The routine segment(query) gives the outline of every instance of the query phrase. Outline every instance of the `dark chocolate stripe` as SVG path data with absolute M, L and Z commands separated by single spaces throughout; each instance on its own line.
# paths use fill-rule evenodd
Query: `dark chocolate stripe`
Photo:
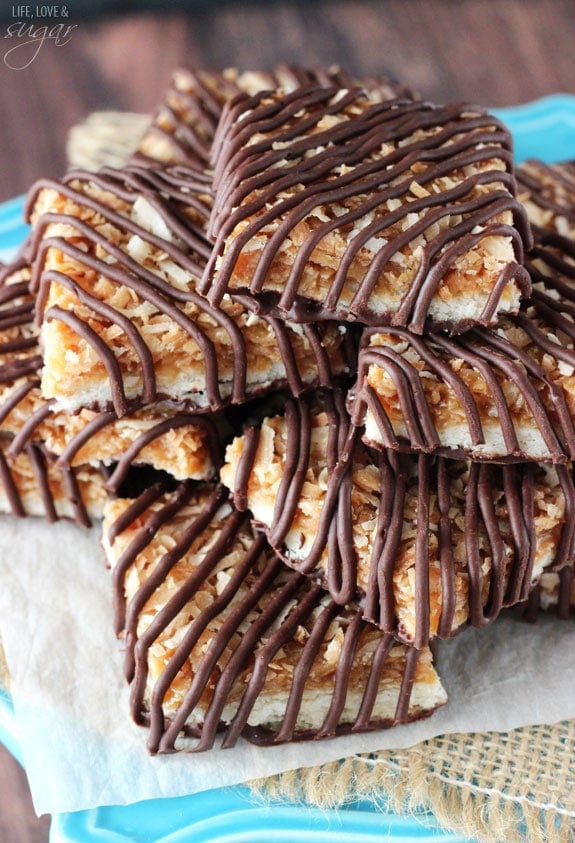
M 30 460 L 37 488 L 41 496 L 44 512 L 44 516 L 49 523 L 53 523 L 57 521 L 58 517 L 53 497 L 51 491 L 47 469 L 46 456 L 40 446 L 31 444 L 25 449 Z
M 11 514 L 16 517 L 25 517 L 27 514 L 8 462 L 4 454 L 3 449 L 0 448 L 0 482 L 7 499 Z
M 441 575 L 441 612 L 439 620 L 437 633 L 439 638 L 447 638 L 453 633 L 456 605 L 456 579 L 454 555 L 454 542 L 451 512 L 451 495 L 449 485 L 448 465 L 445 460 L 439 460 L 437 466 L 437 505 L 439 512 L 438 534 L 439 552 L 439 559 Z
M 66 444 L 57 460 L 57 464 L 62 467 L 71 465 L 77 453 L 90 439 L 90 438 L 98 433 L 105 427 L 115 422 L 118 417 L 113 411 L 108 413 L 101 413 L 97 415 L 84 426 L 79 433 L 75 434 Z
M 52 414 L 53 409 L 53 405 L 51 401 L 47 401 L 39 406 L 26 420 L 15 435 L 7 452 L 8 457 L 15 457 L 30 444 L 29 440 L 33 437 L 34 432 L 42 423 L 46 419 Z
M 13 410 L 17 407 L 20 402 L 26 399 L 30 392 L 39 387 L 40 381 L 36 378 L 28 378 L 22 383 L 14 388 L 9 395 L 3 397 L 3 401 L 0 407 L 0 424 L 2 424 Z M 13 379 L 9 377 L 8 382 L 11 382 Z

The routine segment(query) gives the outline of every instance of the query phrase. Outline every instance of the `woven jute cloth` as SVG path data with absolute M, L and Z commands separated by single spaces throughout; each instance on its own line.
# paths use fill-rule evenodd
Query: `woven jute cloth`
M 475 733 L 440 736 L 407 749 L 380 752 L 367 756 L 357 756 L 317 767 L 294 771 L 250 783 L 252 790 L 264 799 L 281 799 L 328 808 L 341 807 L 357 800 L 370 802 L 376 810 L 389 808 L 418 815 L 430 810 L 443 826 L 477 840 L 510 843 L 517 841 L 564 843 L 575 840 L 575 720 L 549 725 L 520 728 L 506 733 Z
M 505 733 L 456 734 L 437 737 L 407 749 L 377 752 L 367 756 L 356 756 L 316 767 L 302 769 L 251 782 L 252 792 L 265 801 L 281 800 L 327 808 L 338 808 L 360 800 L 372 804 L 375 810 L 391 809 L 421 815 L 430 810 L 445 827 L 481 841 L 545 843 L 575 843 L 575 720 L 549 725 L 525 727 Z M 136 146 L 148 122 L 146 115 L 114 112 L 97 112 L 70 131 L 67 152 L 71 165 L 94 169 L 104 165 L 120 166 Z

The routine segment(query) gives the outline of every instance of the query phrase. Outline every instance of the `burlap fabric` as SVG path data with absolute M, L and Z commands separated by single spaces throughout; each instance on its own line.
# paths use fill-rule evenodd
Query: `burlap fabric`
M 345 759 L 340 762 L 288 773 L 250 783 L 254 792 L 266 799 L 284 799 L 326 807 L 340 807 L 356 800 L 371 802 L 376 809 L 388 807 L 399 812 L 421 813 L 430 810 L 444 827 L 482 841 L 545 843 L 568 843 L 575 840 L 575 721 L 571 720 L 552 725 L 526 727 L 506 733 L 460 734 L 441 736 L 404 750 L 387 751 Z
M 397 811 L 422 813 L 430 810 L 445 827 L 482 841 L 568 843 L 575 840 L 575 720 L 556 724 L 521 728 L 505 733 L 460 734 L 437 737 L 405 750 L 387 751 L 344 759 L 339 762 L 294 771 L 249 783 L 253 792 L 266 801 L 279 799 L 329 808 L 338 807 L 360 800 L 370 802 L 376 810 L 389 807 Z M 99 111 L 70 131 L 67 154 L 72 165 L 96 169 L 102 165 L 119 166 L 136 145 L 147 123 L 146 115 Z M 4 659 L 0 656 L 0 675 L 7 681 Z

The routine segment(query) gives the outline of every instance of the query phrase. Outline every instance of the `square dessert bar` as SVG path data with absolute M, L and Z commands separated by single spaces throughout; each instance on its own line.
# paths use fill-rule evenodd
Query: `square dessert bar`
M 359 431 L 351 429 L 344 413 L 344 398 L 325 394 L 323 405 L 289 402 L 285 414 L 267 418 L 258 426 L 250 426 L 228 446 L 220 480 L 230 489 L 237 509 L 251 511 L 254 524 L 265 532 L 271 545 L 292 567 L 320 581 L 340 604 L 358 599 L 365 617 L 383 630 L 416 647 L 426 646 L 432 637 L 450 637 L 466 623 L 483 627 L 497 617 L 503 607 L 522 602 L 543 570 L 568 565 L 574 558 L 575 489 L 571 467 L 533 464 L 494 464 L 368 450 L 359 440 Z
M 503 318 L 497 328 L 477 328 L 452 339 L 435 331 L 419 338 L 402 329 L 365 330 L 358 362 L 358 378 L 350 404 L 355 423 L 365 425 L 364 442 L 378 448 L 387 447 L 485 459 L 543 460 L 557 462 L 575 460 L 575 171 L 568 165 L 551 166 L 532 162 L 519 168 L 520 190 L 534 228 L 534 244 L 524 262 L 532 281 L 532 292 L 517 314 Z
M 6 495 L 13 476 L 19 476 L 36 464 L 38 479 L 47 468 L 53 483 L 62 474 L 73 469 L 95 479 L 97 500 L 101 503 L 104 486 L 103 469 L 107 477 L 106 486 L 110 491 L 118 490 L 134 465 L 143 465 L 167 472 L 177 479 L 205 480 L 213 477 L 221 461 L 223 431 L 227 434 L 227 426 L 219 416 L 179 412 L 167 406 L 151 405 L 119 419 L 114 411 L 100 412 L 84 409 L 75 414 L 66 414 L 51 400 L 44 398 L 40 389 L 42 358 L 40 352 L 38 330 L 34 317 L 34 297 L 30 291 L 30 268 L 23 256 L 3 270 L 0 288 L 0 434 L 4 462 L 3 475 Z M 26 507 L 36 513 L 43 507 Z
M 27 422 L 36 406 L 34 396 L 38 389 L 41 360 L 37 331 L 34 321 L 34 298 L 30 292 L 30 268 L 25 258 L 20 255 L 10 264 L 0 268 L 0 512 L 19 517 L 38 515 L 54 521 L 62 517 L 72 518 L 87 527 L 94 518 L 101 517 L 104 501 L 107 496 L 104 477 L 98 469 L 90 466 L 66 467 L 56 465 L 56 458 L 48 452 L 41 441 L 24 441 L 17 454 L 10 452 L 14 442 L 14 425 L 18 431 Z M 16 421 L 17 407 L 22 407 L 22 416 Z
M 528 460 L 566 462 L 575 458 L 575 379 L 574 323 L 571 303 L 559 300 L 548 293 L 536 291 L 528 308 L 519 314 L 502 320 L 498 329 L 475 329 L 452 339 L 435 332 L 418 339 L 403 329 L 366 330 L 358 359 L 358 379 L 350 397 L 350 407 L 355 423 L 364 426 L 363 440 L 372 447 L 445 454 L 457 458 L 469 457 L 480 460 Z
M 263 301 L 276 303 L 287 314 L 302 321 L 328 317 L 402 326 L 418 334 L 433 325 L 456 333 L 474 324 L 493 324 L 501 313 L 517 311 L 521 297 L 529 291 L 529 277 L 521 264 L 530 233 L 522 206 L 516 201 L 510 135 L 497 119 L 479 108 L 463 105 L 440 106 L 409 100 L 375 101 L 361 89 L 302 87 L 290 93 L 274 92 L 238 97 L 224 109 L 213 145 L 215 199 L 208 231 L 215 244 L 199 289 L 215 304 L 227 293 L 249 291 Z
M 131 684 L 131 710 L 136 722 L 150 726 L 148 746 L 152 753 L 186 749 L 197 751 L 212 748 L 222 732 L 222 748 L 233 746 L 241 736 L 255 743 L 279 743 L 290 740 L 330 737 L 341 732 L 373 730 L 428 715 L 447 700 L 428 648 L 420 651 L 402 645 L 361 619 L 356 606 L 338 607 L 316 583 L 286 567 L 260 535 L 253 531 L 247 515 L 234 510 L 223 487 L 183 484 L 170 494 L 152 486 L 136 500 L 114 499 L 107 503 L 102 535 L 114 581 L 117 626 L 126 647 L 126 675 Z
M 145 133 L 132 160 L 137 161 L 158 161 L 198 166 L 206 168 L 210 165 L 211 147 L 224 105 L 240 93 L 255 94 L 261 91 L 281 89 L 287 92 L 311 83 L 323 86 L 353 87 L 362 86 L 370 90 L 372 96 L 384 99 L 413 96 L 412 92 L 404 86 L 385 76 L 356 79 L 337 66 L 325 68 L 318 67 L 310 68 L 282 64 L 269 71 L 240 71 L 236 67 L 219 71 L 182 67 L 176 70 L 149 127 Z
M 34 281 L 44 354 L 42 393 L 70 413 L 85 407 L 97 410 L 114 409 L 119 417 L 141 405 L 161 401 L 186 409 L 214 410 L 287 385 L 294 394 L 313 384 L 328 385 L 334 376 L 349 371 L 350 333 L 334 323 L 304 326 L 288 324 L 261 309 L 253 301 L 241 296 L 228 297 L 219 308 L 211 305 L 194 289 L 211 248 L 204 237 L 210 196 L 209 180 L 189 169 L 152 170 L 133 167 L 120 171 L 106 170 L 95 174 L 79 172 L 69 174 L 62 182 L 43 182 L 31 193 L 30 204 L 34 230 L 32 250 L 35 268 Z

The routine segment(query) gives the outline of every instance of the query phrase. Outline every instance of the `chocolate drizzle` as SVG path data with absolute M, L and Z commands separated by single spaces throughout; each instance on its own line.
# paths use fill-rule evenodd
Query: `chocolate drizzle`
M 504 236 L 512 240 L 517 261 L 505 265 L 475 322 L 487 324 L 495 318 L 504 286 L 514 277 L 524 295 L 529 289 L 529 278 L 521 265 L 524 244 L 530 244 L 530 234 L 522 206 L 515 200 L 510 139 L 502 124 L 485 112 L 460 105 L 440 107 L 401 99 L 366 105 L 364 93 L 359 90 L 306 88 L 276 98 L 267 94 L 236 98 L 224 111 L 213 146 L 215 200 L 208 233 L 216 241 L 199 289 L 215 304 L 231 289 L 248 288 L 255 296 L 278 288 L 277 273 L 283 274 L 278 306 L 290 313 L 298 299 L 306 296 L 300 289 L 310 257 L 326 236 L 362 225 L 360 232 L 349 239 L 327 290 L 315 303 L 316 314 L 379 324 L 394 323 L 420 334 L 427 322 L 429 304 L 453 263 L 486 236 Z M 431 226 L 451 215 L 461 215 L 461 222 L 430 239 L 421 254 L 421 261 L 410 287 L 393 313 L 379 311 L 373 296 L 395 253 L 409 246 Z M 406 194 L 415 181 L 427 195 L 423 198 L 409 197 L 409 211 L 423 216 L 377 250 L 348 304 L 342 296 L 362 247 L 406 218 Z M 279 267 L 280 252 L 296 227 L 316 211 L 321 219 L 298 247 L 289 271 Z M 236 266 L 245 251 L 253 261 L 251 239 L 263 236 L 266 225 L 275 227 L 248 278 L 235 278 Z M 471 176 L 454 178 L 455 171 L 498 158 L 507 169 L 484 169 Z M 425 187 L 435 179 L 452 176 L 454 186 L 441 193 L 428 192 Z M 347 202 L 344 213 L 324 220 L 324 209 Z M 319 122 L 330 114 L 348 117 L 323 130 Z M 505 211 L 512 212 L 516 227 L 495 221 Z M 393 212 L 384 206 L 390 200 L 400 200 L 401 206 Z M 492 190 L 479 194 L 474 193 L 478 185 L 492 185 Z M 420 162 L 422 172 L 412 173 L 409 167 Z M 450 330 L 461 330 L 465 325 L 451 323 Z
M 492 622 L 504 607 L 525 600 L 531 586 L 538 539 L 535 530 L 535 489 L 540 487 L 544 470 L 536 464 L 494 464 L 446 460 L 442 457 L 403 455 L 391 450 L 368 452 L 359 441 L 359 431 L 349 427 L 340 403 L 338 410 L 327 400 L 324 407 L 329 416 L 330 435 L 325 456 L 329 479 L 318 530 L 303 557 L 286 542 L 308 473 L 311 437 L 310 408 L 302 401 L 288 404 L 285 416 L 285 459 L 273 517 L 261 526 L 272 545 L 290 566 L 323 582 L 335 600 L 342 603 L 359 598 L 365 618 L 394 636 L 421 649 L 435 635 L 430 629 L 430 577 L 434 558 L 438 559 L 440 574 L 440 615 L 436 634 L 442 638 L 452 636 L 466 619 L 478 628 Z M 379 484 L 373 505 L 378 527 L 368 537 L 367 586 L 358 586 L 358 553 L 354 532 L 357 517 L 351 500 L 355 473 L 370 463 L 378 467 Z M 575 486 L 571 467 L 558 465 L 555 469 L 565 508 L 564 522 L 555 538 L 554 569 L 560 569 L 575 557 L 574 532 L 571 522 L 575 509 Z M 262 430 L 254 425 L 247 429 L 234 477 L 233 500 L 240 510 L 252 506 L 249 489 Z M 397 602 L 397 577 L 409 547 L 413 558 L 414 583 L 408 599 L 415 613 L 413 634 L 405 627 Z M 456 563 L 454 548 L 464 537 L 465 551 Z M 454 513 L 466 520 L 463 528 L 453 526 Z M 436 536 L 436 551 L 430 551 L 430 536 Z M 456 607 L 458 599 L 466 605 Z
M 422 714 L 410 711 L 410 700 L 419 654 L 415 649 L 405 653 L 395 715 L 384 722 L 373 715 L 380 683 L 385 674 L 394 641 L 363 622 L 356 610 L 339 608 L 311 579 L 286 569 L 280 559 L 271 552 L 262 535 L 253 534 L 246 546 L 245 532 L 249 529 L 249 517 L 234 510 L 223 517 L 218 515 L 227 493 L 221 486 L 195 493 L 188 483 L 166 496 L 158 486 L 131 503 L 109 531 L 110 544 L 138 518 L 142 524 L 114 567 L 118 630 L 124 630 L 126 646 L 126 673 L 132 684 L 131 703 L 134 720 L 150 725 L 149 749 L 153 753 L 179 750 L 179 737 L 186 734 L 197 739 L 190 748 L 198 752 L 212 748 L 219 733 L 223 732 L 222 748 L 234 746 L 240 736 L 257 743 L 277 743 L 305 738 L 326 738 L 342 731 L 363 731 L 406 721 Z M 222 569 L 227 553 L 241 547 L 241 553 L 217 597 L 193 617 L 153 687 L 150 699 L 146 702 L 150 649 L 213 573 Z M 301 728 L 298 719 L 317 657 L 326 646 L 334 623 L 341 625 L 344 634 L 334 680 L 323 690 L 332 697 L 322 724 L 316 729 Z M 125 609 L 124 582 L 130 570 L 164 524 L 168 523 L 192 500 L 205 501 L 193 517 L 189 515 L 174 546 L 160 557 Z M 196 540 L 200 539 L 210 522 L 216 523 L 219 533 L 176 591 L 163 602 L 149 626 L 138 633 L 140 613 Z M 278 729 L 249 725 L 250 715 L 262 694 L 277 693 L 276 689 L 264 687 L 273 661 L 288 659 L 292 681 Z M 191 658 L 193 666 L 187 689 L 175 712 L 166 713 L 164 701 L 169 688 Z M 366 635 L 377 638 L 369 666 L 358 679 L 355 656 Z M 343 710 L 351 681 L 360 686 L 363 699 L 354 720 L 344 719 Z M 210 626 L 210 644 L 199 653 L 195 646 Z M 226 724 L 224 710 L 233 700 L 237 703 L 232 717 Z M 297 645 L 295 636 L 307 629 L 304 643 Z M 240 634 L 239 644 L 230 652 L 230 641 Z

